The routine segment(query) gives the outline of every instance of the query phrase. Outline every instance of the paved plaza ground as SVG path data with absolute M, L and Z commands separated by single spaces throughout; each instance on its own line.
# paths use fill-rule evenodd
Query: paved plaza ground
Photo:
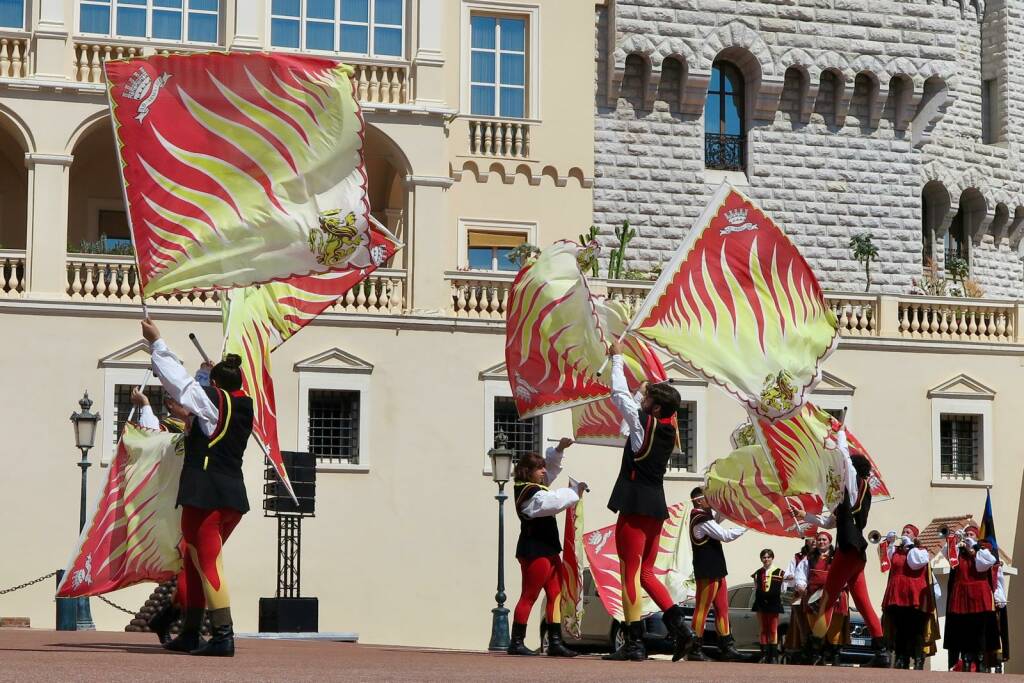
M 811 681 L 870 681 L 979 680 L 962 674 L 840 668 L 806 668 L 745 664 L 695 663 L 652 660 L 642 663 L 609 663 L 591 655 L 566 661 L 543 657 L 520 658 L 477 652 L 429 650 L 320 641 L 308 642 L 240 639 L 235 659 L 208 659 L 165 653 L 151 635 L 111 632 L 58 632 L 42 630 L 1 629 L 0 634 L 0 681 L 206 681 L 255 683 L 259 681 L 370 681 L 377 683 L 392 681 L 568 681 Z

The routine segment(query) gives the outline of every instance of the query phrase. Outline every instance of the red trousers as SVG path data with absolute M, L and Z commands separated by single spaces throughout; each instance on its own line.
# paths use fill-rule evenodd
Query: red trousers
M 543 588 L 546 598 L 546 622 L 553 624 L 561 622 L 560 606 L 561 576 L 561 563 L 560 556 L 555 556 L 519 560 L 522 572 L 522 592 L 514 611 L 514 624 L 526 625 L 535 602 Z
M 759 643 L 763 645 L 766 644 L 777 644 L 778 640 L 778 632 L 779 614 L 772 612 L 757 612 L 760 626 L 760 632 Z
M 183 570 L 179 576 L 177 588 L 179 604 L 187 608 L 200 608 L 217 609 L 231 606 L 226 584 L 221 574 L 223 544 L 241 519 L 242 514 L 234 509 L 223 508 L 208 510 L 183 505 L 181 524 L 186 551 Z
M 691 625 L 697 637 L 703 637 L 707 616 L 713 606 L 715 613 L 715 625 L 717 635 L 722 636 L 730 635 L 730 629 L 727 584 L 725 576 L 717 579 L 696 578 L 696 602 Z
M 664 585 L 654 574 L 654 565 L 657 558 L 660 536 L 664 520 L 645 515 L 632 515 L 620 514 L 617 521 L 615 538 L 620 565 L 620 576 L 622 583 L 622 601 L 624 620 L 628 623 L 640 621 L 643 614 L 640 588 L 645 591 L 661 610 L 667 610 L 675 604 Z
M 828 630 L 830 613 L 844 590 L 848 590 L 858 610 L 864 619 L 873 638 L 882 638 L 883 631 L 878 617 L 870 600 L 863 573 L 867 561 L 858 551 L 838 549 L 829 568 L 817 617 L 813 625 L 813 635 L 823 638 Z

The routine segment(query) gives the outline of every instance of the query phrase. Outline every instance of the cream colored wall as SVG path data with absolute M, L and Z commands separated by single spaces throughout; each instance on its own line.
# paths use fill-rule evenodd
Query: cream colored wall
M 294 363 L 336 346 L 375 366 L 363 409 L 371 411 L 369 473 L 320 473 L 316 517 L 304 522 L 303 594 L 320 597 L 320 630 L 358 630 L 363 642 L 477 648 L 486 645 L 494 590 L 495 486 L 483 472 L 484 388 L 478 373 L 502 360 L 502 334 L 426 330 L 364 329 L 340 323 L 314 326 L 274 353 L 282 447 L 297 448 L 298 380 Z M 99 319 L 4 314 L 3 326 L 18 333 L 0 335 L 0 371 L 19 399 L 9 402 L 0 420 L 10 446 L 0 453 L 0 466 L 15 478 L 7 493 L 8 508 L 19 522 L 3 526 L 3 544 L 21 551 L 0 556 L 0 584 L 8 585 L 62 566 L 75 540 L 79 482 L 71 429 L 63 426 L 81 390 L 88 387 L 107 426 L 114 410 L 102 402 L 103 371 L 97 368 L 97 359 L 136 340 L 138 323 L 130 317 Z M 1024 468 L 1014 426 L 1021 409 L 1019 358 L 839 350 L 825 368 L 856 386 L 849 424 L 874 455 L 896 497 L 874 507 L 870 526 L 885 531 L 911 521 L 921 526 L 937 515 L 982 512 L 984 489 L 931 487 L 930 409 L 924 392 L 960 371 L 996 389 L 993 448 L 996 454 L 995 512 L 1002 545 L 1012 550 L 1019 523 L 1018 502 Z M 227 547 L 226 568 L 240 631 L 256 630 L 258 597 L 272 595 L 275 584 L 275 525 L 260 515 L 262 466 L 250 447 L 245 469 L 253 512 L 246 517 Z M 578 446 L 569 450 L 565 473 L 588 480 L 593 490 L 586 511 L 587 529 L 615 522 L 605 504 L 619 464 L 616 449 Z M 726 548 L 733 583 L 742 582 L 756 567 L 757 551 L 770 546 L 783 559 L 798 543 L 751 533 Z M 742 417 L 738 407 L 720 391 L 709 391 L 706 428 L 711 458 L 728 453 L 728 434 Z M 39 586 L 0 598 L 0 616 L 29 616 L 36 627 L 52 626 L 53 608 L 47 588 Z M 199 361 L 185 337 L 193 330 L 210 346 L 220 333 L 215 322 L 161 322 L 165 337 L 191 368 Z M 507 510 L 506 571 L 510 607 L 519 595 L 518 568 L 513 558 L 517 524 Z M 94 616 L 100 629 L 122 629 L 127 618 L 94 600 Z M 879 604 L 885 582 L 872 556 L 867 571 L 873 601 Z M 149 589 L 138 588 L 110 595 L 114 601 L 138 608 Z M 567 414 L 548 417 L 545 438 L 570 433 Z M 668 481 L 668 500 L 685 500 L 694 481 Z M 90 469 L 91 491 L 99 488 L 99 467 Z M 25 429 L 22 425 L 53 425 L 46 429 Z M 41 340 L 27 349 L 23 339 Z M 159 320 L 171 313 L 154 311 Z

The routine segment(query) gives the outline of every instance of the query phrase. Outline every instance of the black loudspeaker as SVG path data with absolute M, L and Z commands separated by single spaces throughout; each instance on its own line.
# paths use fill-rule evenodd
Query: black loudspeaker
M 265 469 L 264 504 L 265 516 L 290 515 L 315 516 L 316 457 L 310 453 L 282 451 L 283 462 L 298 501 L 297 506 L 279 479 L 273 467 L 269 466 Z
M 314 597 L 296 597 L 292 598 L 259 598 L 259 631 L 266 633 L 310 633 L 318 631 L 318 599 Z

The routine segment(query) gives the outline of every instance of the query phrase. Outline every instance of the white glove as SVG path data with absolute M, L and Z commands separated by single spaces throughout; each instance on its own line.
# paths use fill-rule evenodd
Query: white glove
M 909 546 L 913 545 L 913 539 L 909 536 L 907 535 L 903 535 L 901 539 L 904 546 Z
M 891 530 L 887 533 L 886 538 L 890 543 L 895 540 L 896 536 L 896 532 Z
M 812 513 L 805 513 L 804 520 L 807 523 L 811 525 L 817 525 L 817 516 Z
M 1001 609 L 1006 607 L 1008 603 L 1004 602 L 996 602 L 995 604 L 997 608 Z

